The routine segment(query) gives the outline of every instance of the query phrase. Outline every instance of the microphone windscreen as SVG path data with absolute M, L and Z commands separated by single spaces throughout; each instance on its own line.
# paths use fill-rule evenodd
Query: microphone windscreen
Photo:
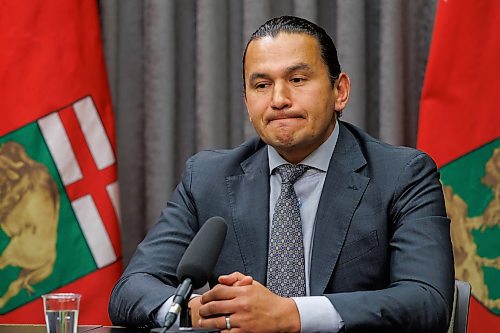
M 177 277 L 181 282 L 186 278 L 191 278 L 194 290 L 200 288 L 206 284 L 211 275 L 213 269 L 217 261 L 223 246 L 227 231 L 227 226 L 223 217 L 212 217 L 205 222 L 202 226 L 189 245 L 179 263 L 177 270 Z

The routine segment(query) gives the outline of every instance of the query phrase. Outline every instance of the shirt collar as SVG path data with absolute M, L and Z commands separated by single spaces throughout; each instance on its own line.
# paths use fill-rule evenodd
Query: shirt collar
M 299 163 L 306 165 L 324 172 L 328 171 L 327 170 L 337 142 L 339 134 L 339 129 L 338 120 L 337 120 L 333 131 L 327 140 L 322 144 L 314 151 L 310 154 L 302 161 Z M 281 165 L 285 164 L 289 164 L 276 150 L 273 146 L 268 145 L 268 150 L 269 168 L 271 175 L 275 168 Z

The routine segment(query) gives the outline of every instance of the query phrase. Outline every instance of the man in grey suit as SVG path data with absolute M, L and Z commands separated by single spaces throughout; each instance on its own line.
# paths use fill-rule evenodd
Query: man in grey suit
M 189 159 L 183 177 L 157 223 L 139 246 L 129 265 L 113 290 L 109 307 L 111 319 L 115 324 L 142 327 L 161 326 L 177 284 L 176 268 L 186 248 L 203 223 L 212 216 L 221 216 L 227 221 L 228 231 L 225 243 L 209 284 L 212 289 L 190 300 L 194 325 L 239 332 L 445 332 L 449 323 L 453 299 L 454 273 L 449 229 L 439 177 L 435 164 L 427 155 L 414 149 L 390 146 L 375 139 L 353 126 L 337 119 L 349 100 L 350 80 L 340 69 L 334 44 L 325 31 L 312 23 L 296 17 L 279 17 L 266 22 L 251 37 L 244 55 L 245 101 L 250 119 L 259 136 L 231 150 L 202 151 Z M 284 234 L 276 231 L 283 218 L 278 218 L 286 181 L 280 165 L 303 166 L 301 174 L 292 186 L 293 207 L 299 210 L 300 255 L 281 252 L 275 261 L 276 235 L 289 236 L 286 227 Z M 298 272 L 299 293 L 286 294 L 288 276 Z M 273 276 L 276 268 L 287 273 L 277 281 Z

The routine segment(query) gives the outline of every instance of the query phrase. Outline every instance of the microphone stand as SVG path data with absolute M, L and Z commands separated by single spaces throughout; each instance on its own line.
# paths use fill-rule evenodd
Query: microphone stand
M 192 327 L 191 310 L 188 305 L 188 303 L 189 299 L 186 299 L 181 305 L 181 310 L 179 320 L 180 320 L 179 325 L 180 329 L 183 330 L 188 330 Z
M 179 331 L 190 331 L 192 330 L 192 326 L 191 313 L 188 303 L 189 299 L 185 299 L 181 304 L 181 311 L 179 315 Z M 170 328 L 165 326 L 161 328 L 152 329 L 151 332 L 157 333 L 178 332 L 178 331 L 173 330 L 173 331 L 168 329 Z
M 191 291 L 180 304 L 181 310 L 179 314 L 179 330 L 171 330 L 169 326 L 165 326 L 160 328 L 155 328 L 150 330 L 151 333 L 185 333 L 189 332 L 194 333 L 219 333 L 221 330 L 214 328 L 192 328 L 191 308 L 187 305 L 190 299 Z

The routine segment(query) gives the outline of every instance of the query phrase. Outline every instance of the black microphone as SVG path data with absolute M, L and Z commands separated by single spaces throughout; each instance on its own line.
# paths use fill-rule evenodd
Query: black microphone
M 212 217 L 206 221 L 192 240 L 181 259 L 177 268 L 177 276 L 181 283 L 176 290 L 172 304 L 165 318 L 163 332 L 171 327 L 176 320 L 184 305 L 189 299 L 193 290 L 200 288 L 206 284 L 218 259 L 223 246 L 227 231 L 227 226 L 223 217 Z

